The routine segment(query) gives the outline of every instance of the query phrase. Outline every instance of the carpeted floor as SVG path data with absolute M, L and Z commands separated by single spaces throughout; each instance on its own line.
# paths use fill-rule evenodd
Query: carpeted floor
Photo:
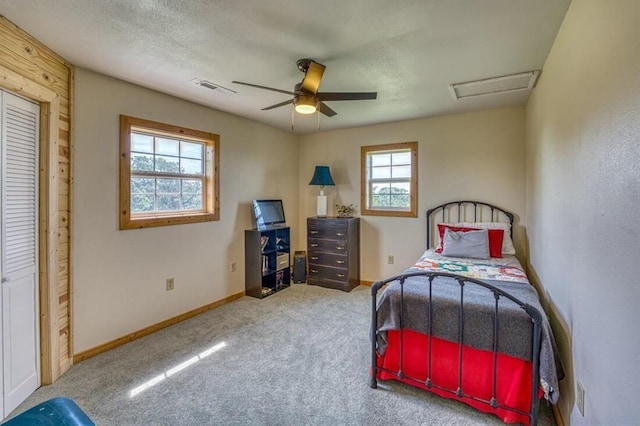
M 98 425 L 379 425 L 388 424 L 411 425 L 454 425 L 503 424 L 497 417 L 476 411 L 459 402 L 448 400 L 395 382 L 382 382 L 376 390 L 370 389 L 368 380 L 369 358 L 370 288 L 361 286 L 349 293 L 301 284 L 297 284 L 263 300 L 246 297 L 75 365 L 54 384 L 40 388 L 17 409 L 16 413 L 54 396 L 66 396 L 75 400 Z M 550 408 L 542 402 L 540 425 L 555 425 Z

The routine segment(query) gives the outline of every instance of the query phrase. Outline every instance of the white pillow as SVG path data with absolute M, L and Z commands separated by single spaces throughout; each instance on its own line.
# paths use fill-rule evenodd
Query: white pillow
M 502 249 L 502 255 L 515 255 L 516 251 L 511 238 L 511 224 L 506 222 L 460 222 L 462 223 L 450 224 L 453 226 L 474 228 L 485 229 L 503 229 L 504 233 Z

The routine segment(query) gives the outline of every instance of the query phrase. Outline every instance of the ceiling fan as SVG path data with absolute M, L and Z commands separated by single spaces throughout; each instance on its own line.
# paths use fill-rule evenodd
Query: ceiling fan
M 325 69 L 325 66 L 308 58 L 298 59 L 296 63 L 299 70 L 305 73 L 303 80 L 295 86 L 293 91 L 284 90 L 238 81 L 233 81 L 232 83 L 273 91 L 286 94 L 293 96 L 293 98 L 283 102 L 263 108 L 261 110 L 269 110 L 290 104 L 293 104 L 296 111 L 302 114 L 311 114 L 318 111 L 329 117 L 335 116 L 337 113 L 325 104 L 326 101 L 363 100 L 377 99 L 377 92 L 317 92 Z

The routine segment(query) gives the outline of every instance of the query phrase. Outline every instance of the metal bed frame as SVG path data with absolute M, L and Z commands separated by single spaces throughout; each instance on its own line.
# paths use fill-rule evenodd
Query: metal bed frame
M 426 211 L 427 228 L 426 235 L 427 239 L 426 244 L 427 248 L 431 247 L 431 231 L 434 224 L 441 223 L 450 223 L 454 221 L 446 219 L 453 217 L 457 218 L 456 222 L 470 221 L 477 222 L 485 218 L 492 222 L 500 222 L 502 218 L 507 218 L 511 226 L 510 231 L 511 238 L 513 238 L 513 230 L 514 214 L 498 207 L 487 203 L 476 201 L 452 201 L 430 209 Z M 436 215 L 440 210 L 442 219 L 436 222 Z M 473 216 L 468 210 L 472 208 Z
M 479 280 L 449 273 L 431 272 L 411 272 L 376 282 L 372 285 L 371 296 L 372 321 L 370 334 L 371 344 L 371 388 L 377 388 L 377 376 L 379 371 L 395 374 L 398 378 L 408 380 L 424 386 L 428 389 L 435 388 L 441 391 L 455 395 L 460 399 L 467 398 L 494 408 L 499 408 L 527 416 L 531 425 L 536 425 L 538 416 L 539 360 L 541 341 L 543 317 L 539 310 L 532 306 L 523 302 L 500 289 L 494 286 Z M 533 324 L 532 333 L 532 380 L 530 413 L 524 412 L 515 408 L 503 405 L 496 399 L 497 387 L 497 361 L 498 357 L 499 303 L 501 298 L 508 299 L 515 303 L 529 315 Z M 492 293 L 495 300 L 493 328 L 493 357 L 492 396 L 489 401 L 465 393 L 462 386 L 463 370 L 463 342 L 465 319 L 463 306 L 465 285 L 479 286 Z M 458 365 L 457 389 L 450 389 L 432 383 L 432 347 L 431 343 L 433 322 L 433 301 L 432 296 L 433 286 L 439 284 L 436 277 L 448 277 L 456 280 L 460 288 L 459 298 Z M 429 301 L 429 323 L 427 363 L 427 380 L 407 376 L 403 371 L 404 340 L 403 336 L 404 324 L 404 285 L 407 278 L 419 276 L 426 277 L 428 281 Z M 400 345 L 399 368 L 397 372 L 377 366 L 377 338 L 378 334 L 377 295 L 380 289 L 394 281 L 398 281 L 400 286 Z M 473 221 L 481 220 L 484 209 L 490 211 L 490 221 L 498 221 L 503 214 L 513 226 L 514 215 L 498 207 L 478 201 L 456 201 L 443 204 L 427 211 L 427 247 L 431 246 L 431 229 L 435 214 L 442 209 L 442 219 L 439 223 L 446 223 L 447 218 L 455 217 L 459 223 L 469 216 L 469 207 L 473 206 Z

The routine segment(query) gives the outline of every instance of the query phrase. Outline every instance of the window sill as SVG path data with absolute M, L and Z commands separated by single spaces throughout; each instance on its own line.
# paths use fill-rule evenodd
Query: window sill
M 377 216 L 400 217 L 409 217 L 416 218 L 418 213 L 412 211 L 392 210 L 363 210 L 361 213 L 362 216 Z
M 195 213 L 172 215 L 158 215 L 131 217 L 127 215 L 127 212 L 124 212 L 120 221 L 120 230 L 136 229 L 184 224 L 193 223 L 198 223 L 219 220 L 219 215 L 212 213 L 205 212 L 203 213 Z

